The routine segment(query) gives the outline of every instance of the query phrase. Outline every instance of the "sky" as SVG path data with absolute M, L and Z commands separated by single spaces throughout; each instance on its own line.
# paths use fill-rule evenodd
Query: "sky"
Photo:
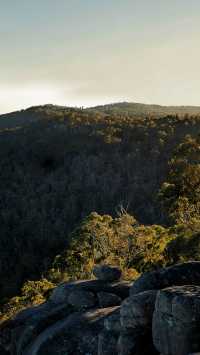
M 112 102 L 125 101 L 163 104 L 164 105 L 200 105 L 200 0 L 55 0 L 0 0 L 0 114 L 36 105 L 49 103 L 70 106 L 91 106 Z

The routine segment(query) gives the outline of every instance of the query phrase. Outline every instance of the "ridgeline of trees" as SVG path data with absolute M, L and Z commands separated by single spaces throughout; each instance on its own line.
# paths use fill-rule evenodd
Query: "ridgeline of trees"
M 200 115 L 196 114 L 175 113 L 170 115 L 152 114 L 145 115 L 143 111 L 134 113 L 122 106 L 131 104 L 120 104 L 91 109 L 79 109 L 54 106 L 50 105 L 34 107 L 27 110 L 0 117 L 0 223 L 1 227 L 0 244 L 0 292 L 2 301 L 16 294 L 24 283 L 20 296 L 9 301 L 5 307 L 7 314 L 27 305 L 43 301 L 51 288 L 60 281 L 75 278 L 89 277 L 94 263 L 98 262 L 119 263 L 127 278 L 133 278 L 143 271 L 180 261 L 200 258 L 199 240 L 200 226 Z

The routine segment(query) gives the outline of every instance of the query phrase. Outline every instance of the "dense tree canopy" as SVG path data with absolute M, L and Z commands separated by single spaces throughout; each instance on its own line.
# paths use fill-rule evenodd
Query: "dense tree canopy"
M 165 115 L 160 112 L 148 114 L 137 107 L 137 113 L 129 107 L 123 112 L 123 106 L 105 107 L 85 110 L 48 105 L 2 116 L 0 120 L 0 218 L 1 230 L 0 247 L 2 251 L 0 261 L 0 293 L 2 299 L 15 295 L 27 280 L 35 282 L 43 276 L 51 283 L 56 283 L 63 279 L 85 277 L 90 275 L 92 265 L 97 262 L 119 263 L 128 277 L 134 277 L 138 273 L 186 258 L 192 258 L 191 254 L 186 252 L 188 244 L 195 248 L 195 258 L 199 258 L 198 245 L 198 225 L 200 209 L 199 183 L 200 161 L 199 146 L 200 116 L 196 114 L 189 115 L 179 114 Z M 179 246 L 181 251 L 174 254 L 174 245 Z M 180 226 L 186 230 L 185 235 L 180 231 Z M 112 242 L 112 254 L 109 247 Z M 185 246 L 184 252 L 180 246 Z

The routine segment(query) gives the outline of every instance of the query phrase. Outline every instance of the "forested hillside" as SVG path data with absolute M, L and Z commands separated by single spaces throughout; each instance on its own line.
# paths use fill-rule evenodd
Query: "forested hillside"
M 27 110 L 7 115 L 0 116 L 0 222 L 1 228 L 0 247 L 1 251 L 0 270 L 0 288 L 1 298 L 15 295 L 25 281 L 38 279 L 45 276 L 51 284 L 65 278 L 88 276 L 94 262 L 101 260 L 113 261 L 120 260 L 121 266 L 127 274 L 133 275 L 160 265 L 167 265 L 183 258 L 191 259 L 190 251 L 195 249 L 195 258 L 198 258 L 198 241 L 200 205 L 200 116 L 197 108 L 169 109 L 167 116 L 164 108 L 157 106 L 148 109 L 143 105 L 135 107 L 127 103 L 90 109 L 82 109 L 59 107 L 50 105 L 34 107 Z M 97 242 L 100 236 L 109 236 L 116 244 L 116 250 L 109 249 L 109 244 L 99 244 L 99 254 L 87 256 L 88 249 L 92 241 L 87 242 L 87 235 L 94 235 Z M 131 248 L 125 244 L 120 256 L 118 252 L 122 237 L 126 239 L 131 236 L 136 238 Z M 82 254 L 82 244 L 75 244 L 86 237 L 86 252 Z M 152 245 L 152 254 L 148 255 L 149 245 Z M 87 234 L 81 223 L 86 223 Z
M 111 114 L 125 115 L 134 116 L 138 117 L 155 116 L 159 117 L 169 115 L 183 115 L 187 114 L 192 115 L 199 114 L 200 112 L 200 107 L 196 106 L 169 106 L 153 105 L 138 103 L 120 102 L 122 103 L 117 103 L 104 105 L 91 108 L 88 110 L 95 112 L 101 112 Z

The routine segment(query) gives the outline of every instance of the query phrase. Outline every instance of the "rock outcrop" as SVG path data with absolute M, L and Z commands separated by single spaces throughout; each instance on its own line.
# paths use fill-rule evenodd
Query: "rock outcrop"
M 147 273 L 143 275 L 133 283 L 128 283 L 120 280 L 121 276 L 121 271 L 115 267 L 103 266 L 95 267 L 94 274 L 100 279 L 92 280 L 85 280 L 61 284 L 54 289 L 48 301 L 40 306 L 31 308 L 21 312 L 13 319 L 2 324 L 0 331 L 0 355 L 7 355 L 137 355 L 187 355 L 200 352 L 200 262 L 190 262 Z
M 175 286 L 173 287 L 167 288 L 158 292 L 153 320 L 153 339 L 156 347 L 163 355 L 187 355 L 190 353 L 200 351 L 200 286 Z
M 169 287 L 175 285 L 179 286 L 188 285 L 200 285 L 200 262 L 194 262 L 189 262 L 181 264 L 158 270 L 158 271 L 144 273 L 140 278 L 136 280 L 131 289 L 130 294 L 132 295 L 148 290 L 158 290 Z

